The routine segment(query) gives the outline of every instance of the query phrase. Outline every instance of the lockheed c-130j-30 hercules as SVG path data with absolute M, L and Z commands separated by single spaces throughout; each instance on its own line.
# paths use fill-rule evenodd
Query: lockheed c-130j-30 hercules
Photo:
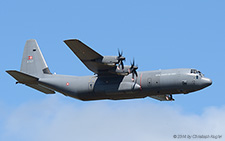
M 138 67 L 135 64 L 134 59 L 130 66 L 125 66 L 123 62 L 126 58 L 122 56 L 122 52 L 118 51 L 118 56 L 103 56 L 98 53 L 80 41 L 76 39 L 64 40 L 66 44 L 88 69 L 96 74 L 92 76 L 73 76 L 53 74 L 50 71 L 46 63 L 36 40 L 30 39 L 25 44 L 21 67 L 20 71 L 12 70 L 5 71 L 8 73 L 18 81 L 15 83 L 21 83 L 47 94 L 54 94 L 55 91 L 74 98 L 86 101 L 91 100 L 111 99 L 112 100 L 129 99 L 150 97 L 162 101 L 174 101 L 172 94 L 185 94 L 200 90 L 212 84 L 212 81 L 204 76 L 199 70 L 193 69 L 175 69 L 161 70 L 137 72 Z

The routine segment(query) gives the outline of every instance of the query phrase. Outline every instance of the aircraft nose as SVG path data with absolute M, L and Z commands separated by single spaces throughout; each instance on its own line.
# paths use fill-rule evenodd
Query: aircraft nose
M 208 78 L 202 78 L 202 85 L 205 87 L 210 86 L 212 84 L 212 80 Z

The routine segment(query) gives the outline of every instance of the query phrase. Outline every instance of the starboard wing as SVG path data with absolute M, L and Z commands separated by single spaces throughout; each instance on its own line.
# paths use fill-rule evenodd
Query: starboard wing
M 97 74 L 104 74 L 109 73 L 108 70 L 115 66 L 105 64 L 100 61 L 103 59 L 103 56 L 98 53 L 80 41 L 76 39 L 69 39 L 71 40 L 66 40 L 64 41 L 66 44 L 74 53 L 84 64 L 88 69 Z

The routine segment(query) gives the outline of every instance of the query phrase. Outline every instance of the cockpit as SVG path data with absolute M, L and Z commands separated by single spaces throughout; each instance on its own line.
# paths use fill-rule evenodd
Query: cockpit
M 200 72 L 200 71 L 195 69 L 191 69 L 191 72 L 189 73 L 196 74 L 197 74 L 197 77 L 199 74 L 200 77 L 204 77 L 204 74 Z M 198 77 L 195 78 L 198 79 Z

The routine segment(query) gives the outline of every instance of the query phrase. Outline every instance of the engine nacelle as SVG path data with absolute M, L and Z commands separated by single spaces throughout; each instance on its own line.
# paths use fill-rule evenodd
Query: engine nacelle
M 101 61 L 102 63 L 110 65 L 114 65 L 119 63 L 119 61 L 118 56 L 104 56 Z

